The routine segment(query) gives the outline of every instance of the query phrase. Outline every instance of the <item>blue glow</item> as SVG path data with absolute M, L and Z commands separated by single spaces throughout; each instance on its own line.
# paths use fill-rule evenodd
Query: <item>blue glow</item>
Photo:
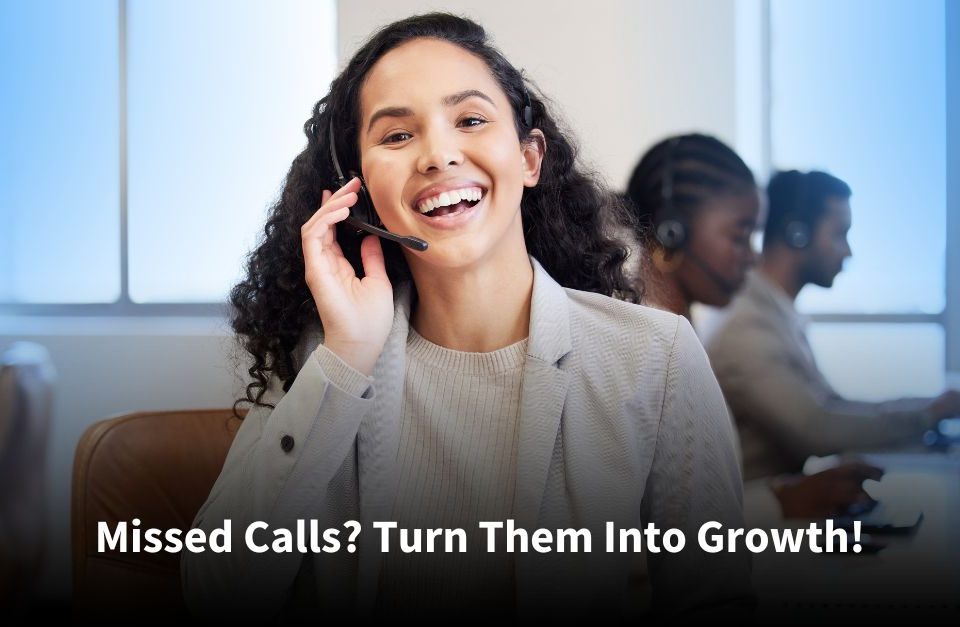
M 177 1 L 129 3 L 128 28 L 130 294 L 135 302 L 221 301 L 242 273 L 244 256 L 262 230 L 267 208 L 278 194 L 290 163 L 306 144 L 302 129 L 314 103 L 325 95 L 336 68 L 336 21 L 333 3 L 301 0 L 270 3 L 251 1 Z
M 831 290 L 809 287 L 801 293 L 798 308 L 810 312 L 941 312 L 944 306 L 946 191 L 945 29 L 943 1 L 908 2 L 900 0 L 806 0 L 802 2 L 775 0 L 771 4 L 772 154 L 774 168 L 824 169 L 847 181 L 852 187 L 853 226 L 849 238 L 854 254 Z
M 93 0 L 81 3 L 65 0 L 0 3 L 0 78 L 4 91 L 0 109 L 0 300 L 48 303 L 112 302 L 118 297 L 120 278 L 119 210 L 118 35 L 116 0 Z

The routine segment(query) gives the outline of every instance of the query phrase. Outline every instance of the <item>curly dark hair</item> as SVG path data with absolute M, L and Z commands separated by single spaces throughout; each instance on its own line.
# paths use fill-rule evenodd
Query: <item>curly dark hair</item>
M 231 290 L 232 326 L 242 347 L 254 358 L 248 372 L 253 380 L 246 387 L 246 396 L 233 403 L 236 415 L 240 403 L 274 407 L 261 401 L 271 373 L 279 378 L 286 393 L 297 375 L 293 353 L 305 328 L 318 322 L 318 312 L 306 282 L 300 227 L 318 210 L 323 189 L 334 189 L 336 177 L 331 158 L 328 128 L 336 129 L 335 150 L 344 170 L 359 170 L 358 129 L 360 112 L 359 93 L 366 77 L 379 58 L 405 42 L 419 38 L 433 38 L 453 43 L 483 60 L 513 106 L 515 127 L 522 142 L 531 140 L 531 129 L 520 122 L 520 108 L 529 101 L 533 112 L 533 126 L 544 134 L 547 146 L 538 186 L 524 189 L 520 208 L 527 249 L 556 281 L 566 287 L 613 296 L 632 302 L 640 302 L 637 284 L 625 276 L 624 266 L 631 249 L 617 232 L 629 232 L 631 219 L 622 202 L 577 163 L 577 149 L 548 110 L 544 98 L 536 93 L 519 72 L 490 44 L 483 28 L 471 20 L 445 13 L 430 13 L 391 23 L 374 34 L 330 85 L 329 94 L 314 105 L 311 116 L 304 124 L 307 146 L 292 162 L 279 200 L 272 206 L 259 246 L 247 257 L 246 278 Z M 381 240 L 387 271 L 392 284 L 410 279 L 409 268 L 397 243 Z M 337 229 L 337 241 L 358 275 L 362 276 L 359 236 L 350 229 Z

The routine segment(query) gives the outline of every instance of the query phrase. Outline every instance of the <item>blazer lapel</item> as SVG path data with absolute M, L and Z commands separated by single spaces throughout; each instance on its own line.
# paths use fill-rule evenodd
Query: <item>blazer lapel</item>
M 558 365 L 559 360 L 572 349 L 566 291 L 550 277 L 535 258 L 531 257 L 534 275 L 527 357 L 524 365 L 518 431 L 517 470 L 514 501 L 514 518 L 518 526 L 533 530 L 538 526 L 539 514 L 558 432 L 567 388 L 567 374 Z M 373 411 L 361 423 L 357 444 L 361 522 L 367 540 L 359 543 L 359 574 L 357 608 L 361 613 L 372 613 L 375 605 L 382 558 L 372 527 L 373 521 L 388 521 L 392 515 L 398 471 L 397 456 L 405 366 L 405 356 L 413 288 L 411 283 L 397 286 L 394 323 L 383 352 L 374 369 L 377 398 Z M 535 583 L 533 570 L 526 566 L 526 554 L 517 554 L 516 569 L 518 591 Z
M 371 613 L 375 604 L 382 557 L 372 522 L 391 520 L 398 476 L 397 459 L 400 430 L 400 414 L 406 366 L 405 355 L 408 335 L 413 283 L 407 282 L 396 286 L 394 321 L 382 353 L 375 366 L 373 376 L 375 381 L 376 399 L 373 410 L 360 424 L 357 443 L 360 509 L 363 540 L 359 541 L 359 563 L 357 608 L 362 613 Z
M 514 518 L 518 527 L 532 530 L 538 527 L 539 516 L 549 469 L 558 435 L 561 417 L 568 384 L 567 373 L 559 367 L 558 361 L 571 350 L 571 343 L 567 299 L 565 289 L 555 282 L 534 258 L 530 257 L 534 270 L 534 280 L 527 356 L 523 371 L 517 457 L 517 472 L 514 502 Z M 524 589 L 536 583 L 529 554 L 519 553 L 515 555 L 515 571 L 518 596 L 522 597 Z

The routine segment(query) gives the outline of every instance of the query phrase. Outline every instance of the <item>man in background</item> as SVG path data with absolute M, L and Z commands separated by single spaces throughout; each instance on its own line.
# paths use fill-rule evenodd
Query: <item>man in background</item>
M 789 171 L 776 174 L 767 187 L 769 206 L 760 261 L 706 345 L 715 373 L 733 413 L 741 436 L 745 479 L 800 471 L 807 456 L 831 454 L 853 449 L 870 449 L 919 442 L 922 432 L 935 427 L 940 420 L 960 413 L 960 393 L 950 390 L 935 398 L 913 398 L 882 402 L 867 402 L 844 399 L 832 388 L 818 368 L 806 337 L 805 321 L 795 308 L 795 299 L 807 283 L 829 288 L 852 253 L 846 237 L 851 226 L 850 189 L 846 183 L 826 173 Z

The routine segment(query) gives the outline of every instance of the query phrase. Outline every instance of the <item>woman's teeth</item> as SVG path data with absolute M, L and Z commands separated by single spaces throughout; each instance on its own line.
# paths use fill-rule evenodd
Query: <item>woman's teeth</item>
M 479 201 L 482 197 L 483 193 L 480 188 L 466 188 L 443 192 L 435 196 L 423 200 L 418 204 L 417 209 L 424 214 L 428 213 L 438 208 L 456 205 L 463 201 L 474 202 Z

